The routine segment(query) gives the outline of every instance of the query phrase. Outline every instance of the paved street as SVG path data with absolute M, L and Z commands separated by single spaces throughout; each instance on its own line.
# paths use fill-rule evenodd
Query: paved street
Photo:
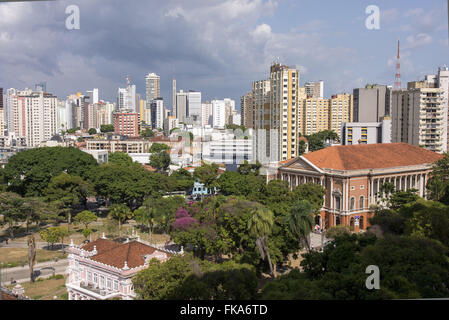
M 34 268 L 36 274 L 35 278 L 42 277 L 46 278 L 54 274 L 66 274 L 66 270 L 68 266 L 68 259 L 64 259 L 57 262 L 52 261 L 36 264 Z M 24 282 L 30 281 L 29 274 L 29 270 L 28 266 L 23 267 L 6 268 L 1 270 L 2 274 L 2 285 L 9 285 L 12 278 L 19 283 Z

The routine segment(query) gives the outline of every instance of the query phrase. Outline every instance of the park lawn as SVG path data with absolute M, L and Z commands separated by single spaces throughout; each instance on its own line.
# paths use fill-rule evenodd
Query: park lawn
M 28 248 L 0 248 L 0 263 L 10 264 L 10 267 L 20 266 L 22 261 L 28 266 Z M 41 249 L 37 249 L 36 256 L 36 263 L 43 262 L 53 260 L 55 257 L 60 259 L 65 258 L 60 251 L 52 251 Z
M 25 295 L 29 297 L 34 300 L 54 300 L 54 296 L 58 296 L 56 300 L 67 300 L 67 290 L 65 286 L 66 279 L 65 277 L 61 279 L 50 279 L 38 280 L 33 283 L 29 282 L 21 283 L 25 291 Z

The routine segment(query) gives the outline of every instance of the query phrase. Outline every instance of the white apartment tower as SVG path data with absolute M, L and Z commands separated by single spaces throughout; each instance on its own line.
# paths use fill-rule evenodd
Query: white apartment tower
M 409 89 L 394 90 L 392 96 L 392 108 L 391 112 L 392 122 L 392 142 L 404 142 L 425 148 L 435 152 L 442 153 L 447 151 L 447 105 L 444 100 L 444 92 L 442 88 L 430 88 L 423 82 L 420 83 L 421 87 L 415 85 L 416 83 L 411 87 L 409 82 Z
M 226 105 L 224 100 L 212 100 L 212 124 L 213 128 L 223 129 L 226 125 Z
M 201 92 L 191 90 L 187 93 L 188 107 L 188 115 L 191 119 L 192 120 L 196 122 L 201 122 L 202 109 L 201 104 Z
M 58 102 L 57 97 L 45 92 L 33 92 L 30 88 L 23 91 L 19 91 L 14 95 L 12 97 L 12 126 L 13 132 L 18 136 L 26 137 L 27 145 L 32 147 L 39 146 L 41 142 L 49 141 L 57 132 L 57 115 L 56 117 Z

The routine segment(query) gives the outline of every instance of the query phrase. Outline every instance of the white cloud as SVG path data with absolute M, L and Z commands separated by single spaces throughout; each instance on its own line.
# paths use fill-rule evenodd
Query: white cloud
M 431 36 L 425 33 L 420 33 L 416 35 L 411 35 L 406 38 L 406 43 L 404 47 L 402 48 L 407 49 L 411 49 L 431 44 L 433 40 Z
M 264 40 L 268 40 L 271 36 L 271 28 L 269 25 L 265 24 L 261 24 L 256 27 L 252 34 L 253 34 L 253 36 L 256 41 Z

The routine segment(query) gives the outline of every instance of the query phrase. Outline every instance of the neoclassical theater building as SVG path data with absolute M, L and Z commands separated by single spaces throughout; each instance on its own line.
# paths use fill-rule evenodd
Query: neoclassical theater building
M 286 162 L 279 167 L 277 178 L 288 182 L 292 189 L 300 184 L 313 183 L 322 185 L 326 190 L 324 205 L 320 213 L 315 219 L 316 223 L 326 229 L 340 224 L 353 227 L 355 231 L 365 230 L 369 224 L 368 220 L 373 214 L 369 207 L 377 202 L 381 197 L 379 190 L 384 183 L 389 182 L 395 186 L 395 190 L 402 190 L 417 189 L 419 196 L 426 197 L 426 186 L 431 170 L 432 164 L 444 156 L 422 148 L 404 143 L 391 143 L 389 144 L 377 144 L 334 146 L 304 155 Z

